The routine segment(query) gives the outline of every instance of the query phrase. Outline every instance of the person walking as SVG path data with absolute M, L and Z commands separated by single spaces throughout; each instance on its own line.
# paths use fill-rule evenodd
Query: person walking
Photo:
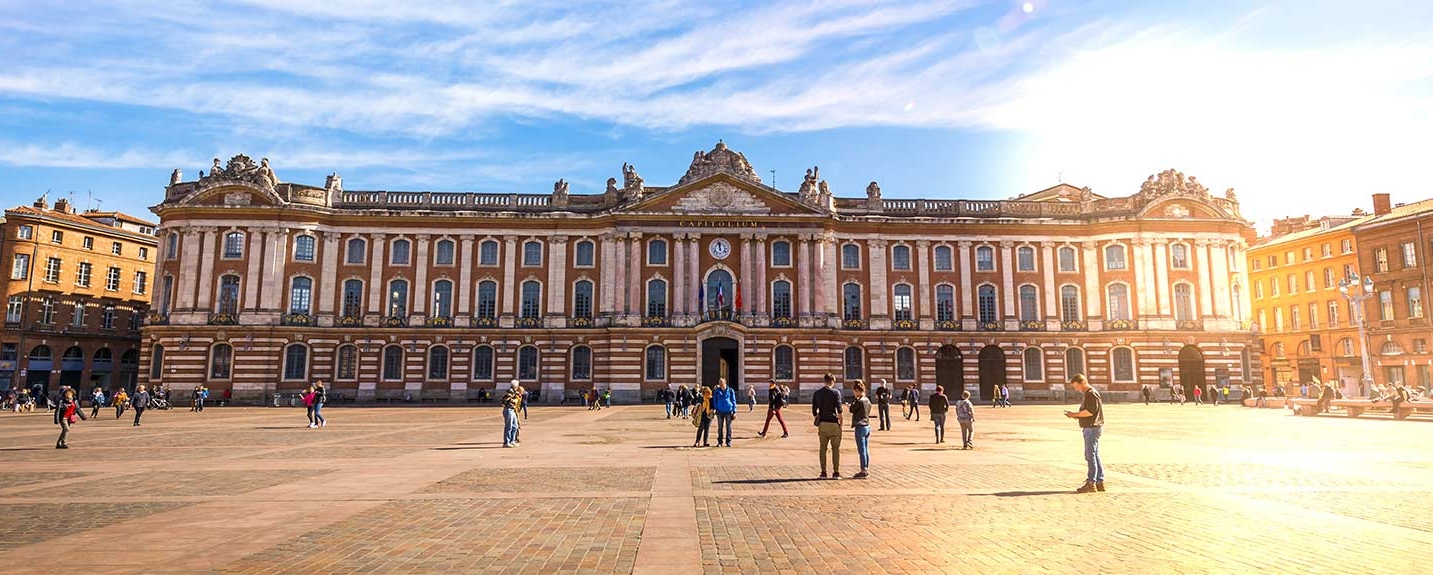
M 772 381 L 768 391 L 768 412 L 762 430 L 758 435 L 763 438 L 767 433 L 771 419 L 775 417 L 781 426 L 783 433 L 782 438 L 788 437 L 789 433 L 781 413 L 785 406 L 786 398 L 782 392 L 780 386 L 774 381 Z
M 200 400 L 200 386 L 196 385 L 192 390 L 191 397 L 191 412 L 196 412 L 199 410 Z
M 321 380 L 315 382 L 313 402 L 314 418 L 317 427 L 325 427 L 326 421 L 322 413 L 322 408 L 326 402 L 327 398 L 326 388 Z M 203 411 L 202 397 L 199 410 Z
M 530 397 L 528 391 L 519 383 L 514 380 L 510 388 L 516 389 L 516 410 L 519 412 L 525 412 L 525 407 Z M 520 434 L 522 425 L 520 420 L 515 420 L 516 426 L 514 433 L 514 444 L 520 446 Z
M 1198 385 L 1194 385 L 1192 392 L 1194 403 L 1196 407 L 1202 405 L 1203 405 L 1202 394 L 1203 396 L 1202 387 Z
M 1009 408 L 1011 405 L 1009 400 L 1010 392 L 1007 384 L 1003 383 L 999 387 L 998 397 L 1001 407 Z
M 105 395 L 101 387 L 96 386 L 92 393 L 90 418 L 94 418 L 98 417 L 99 411 L 105 401 Z
M 317 427 L 314 417 L 314 407 L 315 389 L 313 385 L 309 385 L 304 389 L 300 395 L 306 409 L 306 416 L 309 422 L 307 427 L 312 429 Z
M 1152 393 L 1149 385 L 1143 385 L 1141 389 L 1141 393 L 1144 403 L 1147 407 L 1150 403 Z
M 518 426 L 517 411 L 520 404 L 520 386 L 518 380 L 512 380 L 509 388 L 501 399 L 501 405 L 504 421 L 503 448 L 512 448 L 518 446 L 517 438 Z
M 944 436 L 946 417 L 950 407 L 949 399 L 944 393 L 944 387 L 937 385 L 935 392 L 928 398 L 929 416 L 934 425 L 935 436 L 937 444 L 944 443 Z
M 961 429 L 962 437 L 962 449 L 970 450 L 974 448 L 973 441 L 973 431 L 974 411 L 972 402 L 970 400 L 970 394 L 968 390 L 962 390 L 961 394 L 961 398 L 956 404 L 956 409 L 957 419 Z
M 131 399 L 131 406 L 134 410 L 135 414 L 133 422 L 133 426 L 141 426 L 141 416 L 148 407 L 151 398 L 144 385 L 137 385 L 135 396 Z
M 204 411 L 206 402 L 209 397 L 209 391 L 207 387 L 201 384 L 199 387 L 198 400 L 198 412 Z
M 884 378 L 883 378 L 875 392 L 877 403 L 879 430 L 890 430 L 890 405 L 891 393 Z
M 915 421 L 920 421 L 920 415 L 919 411 L 920 403 L 920 391 L 918 387 L 914 385 L 910 385 L 908 388 L 908 395 L 910 411 L 907 415 L 907 419 L 911 419 L 912 414 Z
M 843 413 L 840 393 L 834 389 L 835 380 L 832 374 L 826 373 L 823 380 L 823 387 L 813 392 L 812 405 L 813 425 L 818 428 L 819 453 L 821 470 L 820 478 L 827 478 L 827 453 L 829 448 L 831 453 L 832 477 L 840 480 L 840 448 Z
M 699 442 L 702 447 L 709 447 L 709 434 L 712 420 L 715 414 L 712 405 L 712 393 L 711 388 L 703 386 L 700 391 L 700 397 L 694 402 L 691 415 L 693 422 L 697 429 L 695 438 L 692 447 L 697 447 Z
M 119 419 L 122 415 L 127 403 L 129 399 L 123 387 L 115 392 L 111 400 L 113 406 L 116 414 L 115 418 Z
M 748 412 L 753 412 L 756 403 L 757 397 L 756 391 L 753 385 L 749 384 L 746 391 L 747 395 L 747 401 L 749 409 Z
M 83 412 L 77 399 L 73 389 L 65 389 L 61 395 L 60 402 L 55 412 L 54 420 L 56 424 L 61 426 L 61 431 L 56 444 L 55 449 L 69 449 L 66 441 L 70 426 L 80 420 L 88 419 Z
M 611 389 L 603 389 L 602 395 L 601 408 L 612 408 L 611 397 Z
M 522 394 L 520 404 L 519 403 L 523 421 L 528 419 L 528 404 L 530 403 L 531 395 L 525 388 L 519 385 L 519 389 Z
M 732 431 L 737 405 L 736 391 L 728 386 L 725 378 L 719 378 L 717 386 L 712 395 L 712 404 L 716 414 L 718 446 L 732 447 Z
M 691 391 L 685 384 L 681 384 L 675 394 L 676 408 L 681 418 L 685 420 L 688 416 L 688 410 L 693 400 Z
M 1079 411 L 1065 411 L 1064 415 L 1069 418 L 1076 419 L 1082 431 L 1084 446 L 1084 454 L 1087 465 L 1087 480 L 1075 493 L 1105 492 L 1103 469 L 1099 453 L 1099 443 L 1104 422 L 1102 407 L 1102 399 L 1098 391 L 1090 386 L 1083 374 L 1077 374 L 1072 377 L 1070 382 L 1083 396 Z
M 866 396 L 866 386 L 862 380 L 857 379 L 853 385 L 853 392 L 854 398 L 850 405 L 850 409 L 854 439 L 857 447 L 860 470 L 852 478 L 857 479 L 866 479 L 869 475 L 870 460 L 869 451 L 869 439 L 871 432 L 869 425 L 869 416 L 872 409 L 872 404 Z
M 665 413 L 666 419 L 671 419 L 674 411 L 674 393 L 669 387 L 665 387 L 658 390 L 657 397 L 658 401 L 663 403 L 665 408 Z

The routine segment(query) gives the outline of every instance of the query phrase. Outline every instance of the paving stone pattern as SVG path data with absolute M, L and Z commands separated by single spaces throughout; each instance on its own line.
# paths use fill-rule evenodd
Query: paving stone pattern
M 40 542 L 86 530 L 98 528 L 180 507 L 182 503 L 145 502 L 141 503 L 86 503 L 0 504 L 0 551 Z M 3 572 L 19 566 L 11 562 L 0 568 Z
M 519 468 L 477 468 L 440 481 L 423 491 L 428 493 L 463 492 L 503 492 L 514 493 L 535 492 L 579 495 L 584 492 L 603 491 L 651 491 L 655 468 L 647 467 L 580 468 L 572 467 L 538 468 L 523 467 Z

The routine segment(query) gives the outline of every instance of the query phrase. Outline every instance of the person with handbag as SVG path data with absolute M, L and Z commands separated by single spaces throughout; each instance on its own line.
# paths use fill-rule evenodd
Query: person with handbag
M 136 393 L 131 400 L 131 406 L 135 412 L 133 426 L 141 426 L 141 419 L 142 415 L 149 405 L 151 398 L 150 394 L 146 390 L 146 386 L 142 385 L 138 385 L 136 389 Z
M 692 447 L 697 447 L 699 442 L 702 447 L 709 447 L 709 434 L 712 420 L 715 416 L 715 412 L 712 406 L 712 391 L 710 387 L 702 386 L 700 393 L 700 398 L 694 402 L 692 416 L 693 425 L 697 428 L 696 435 Z
M 61 426 L 61 431 L 56 444 L 55 449 L 69 449 L 66 441 L 70 426 L 80 420 L 88 419 L 80 408 L 79 404 L 72 389 L 66 389 L 61 397 L 60 402 L 56 410 L 54 419 L 56 424 Z
M 301 397 L 306 408 L 306 413 L 309 423 L 307 428 L 316 428 L 317 424 L 314 416 L 315 412 L 314 408 L 315 392 L 314 387 L 310 384 L 301 395 Z
M 786 396 L 782 391 L 780 386 L 773 379 L 768 391 L 768 411 L 763 429 L 758 435 L 762 437 L 766 435 L 771 420 L 774 416 L 780 424 L 783 431 L 782 439 L 788 437 L 789 433 L 781 413 L 786 404 Z

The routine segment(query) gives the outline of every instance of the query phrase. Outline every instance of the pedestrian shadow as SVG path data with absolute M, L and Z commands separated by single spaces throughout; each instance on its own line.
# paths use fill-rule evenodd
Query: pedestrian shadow
M 1070 490 L 1048 490 L 1046 491 L 1013 491 L 984 494 L 971 494 L 975 496 L 1014 497 L 1043 496 L 1051 495 L 1070 494 L 1074 492 Z
M 37 451 L 43 449 L 36 447 L 18 447 L 16 448 L 0 448 L 0 452 L 21 451 Z
M 726 480 L 711 482 L 715 484 L 756 485 L 777 484 L 790 483 L 813 482 L 830 481 L 829 479 L 808 477 L 806 478 L 784 478 L 762 479 Z
M 639 448 L 646 449 L 692 449 L 695 447 L 688 445 L 644 445 Z
M 499 444 L 495 444 L 493 445 L 456 446 L 448 447 L 435 447 L 429 449 L 436 450 L 466 450 L 489 449 L 500 449 L 503 447 Z

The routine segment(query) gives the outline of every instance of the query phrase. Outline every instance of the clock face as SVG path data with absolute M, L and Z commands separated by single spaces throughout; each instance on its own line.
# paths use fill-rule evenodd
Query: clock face
M 709 247 L 709 251 L 712 256 L 717 259 L 724 259 L 730 255 L 731 251 L 730 243 L 725 239 L 721 238 L 717 238 L 710 243 Z

